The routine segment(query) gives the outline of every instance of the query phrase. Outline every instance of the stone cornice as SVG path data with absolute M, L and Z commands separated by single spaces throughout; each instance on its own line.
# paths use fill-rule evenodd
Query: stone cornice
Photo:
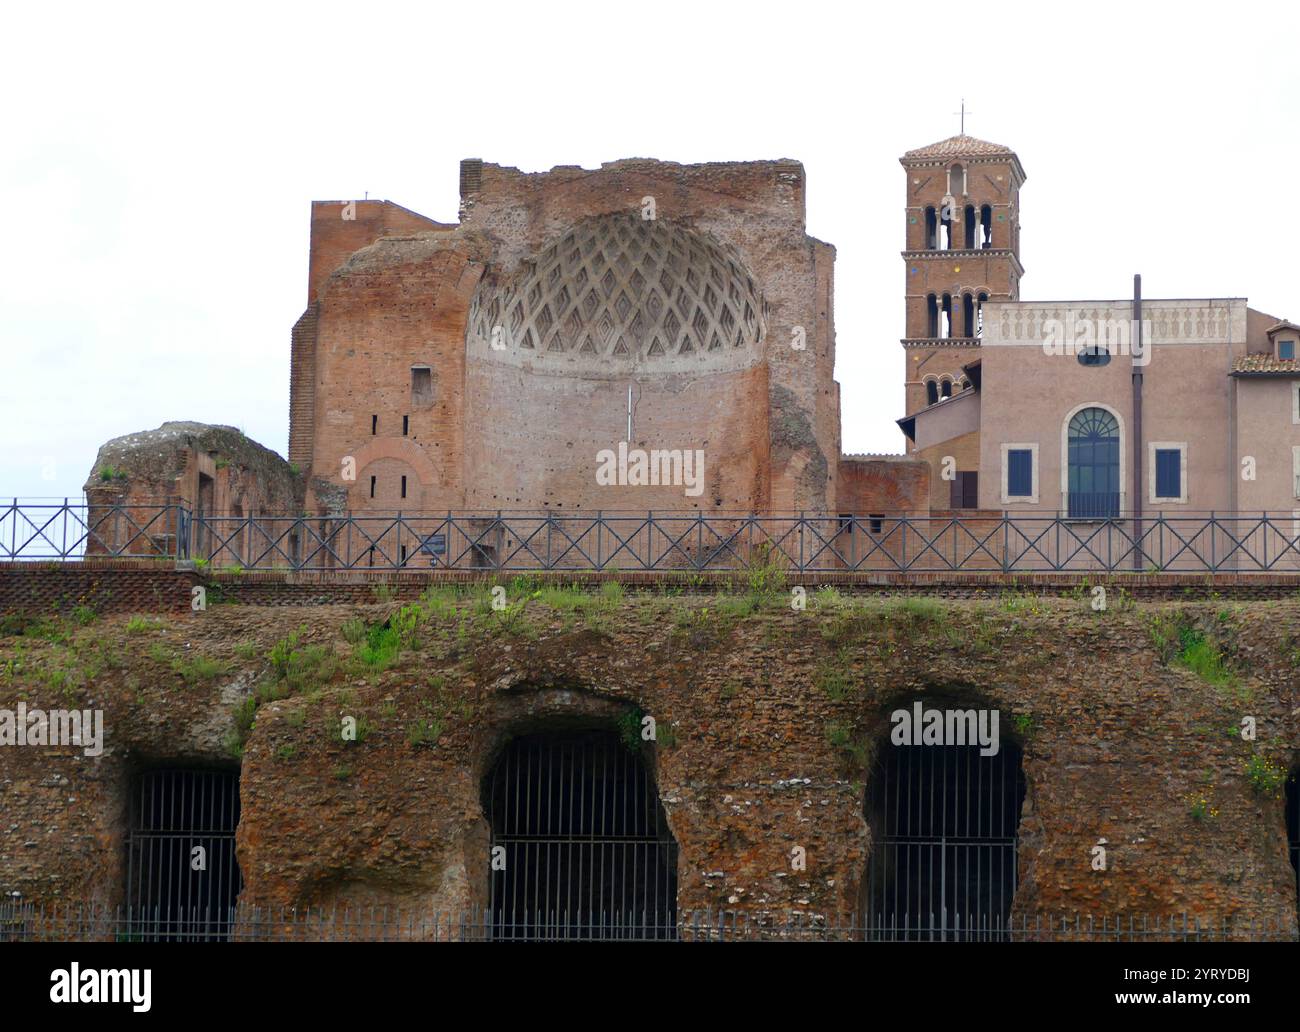
M 981 344 L 981 338 L 903 338 L 899 341 L 905 349 L 914 349 L 940 347 L 947 348 L 978 348 Z
M 1024 268 L 1015 252 L 1005 248 L 985 248 L 987 249 L 957 250 L 905 250 L 900 253 L 906 261 L 942 259 L 961 259 L 966 260 L 989 256 L 1010 259 L 1018 276 L 1024 276 Z

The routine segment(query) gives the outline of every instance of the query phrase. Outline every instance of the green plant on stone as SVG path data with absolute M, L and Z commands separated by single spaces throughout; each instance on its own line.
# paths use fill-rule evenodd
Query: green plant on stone
M 850 695 L 853 687 L 849 655 L 846 650 L 841 650 L 834 661 L 824 660 L 819 664 L 815 674 L 817 686 L 833 701 L 842 701 Z
M 858 767 L 865 767 L 868 759 L 868 751 L 865 745 L 854 736 L 852 726 L 846 723 L 836 722 L 826 724 L 826 740 L 834 748 L 850 757 Z
M 226 672 L 226 665 L 220 661 L 199 654 L 188 658 L 177 657 L 172 664 L 173 670 L 180 675 L 187 684 L 194 684 L 212 680 L 220 676 Z
M 666 749 L 675 748 L 679 743 L 679 737 L 676 730 L 668 720 L 656 721 L 654 732 L 654 740 L 657 746 Z
M 616 721 L 616 727 L 621 741 L 632 752 L 639 752 L 642 746 L 642 725 L 644 714 L 639 707 L 629 707 Z
M 436 745 L 444 730 L 444 721 L 440 718 L 434 718 L 428 719 L 420 718 L 408 725 L 407 741 L 414 747 L 431 747 Z
M 1257 753 L 1251 755 L 1245 765 L 1245 773 L 1255 793 L 1270 798 L 1279 798 L 1288 777 L 1286 769 L 1268 758 Z
M 249 695 L 232 709 L 232 726 L 227 734 L 225 742 L 228 753 L 235 759 L 242 759 L 245 745 L 255 725 L 258 702 L 254 696 Z

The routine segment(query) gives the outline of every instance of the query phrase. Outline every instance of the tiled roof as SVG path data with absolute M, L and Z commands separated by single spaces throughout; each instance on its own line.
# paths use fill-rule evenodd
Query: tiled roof
M 1237 359 L 1233 364 L 1232 375 L 1300 376 L 1300 361 L 1278 359 L 1270 354 L 1254 354 Z
M 1010 148 L 966 135 L 957 135 L 927 146 L 907 151 L 902 160 L 966 156 L 1014 155 Z

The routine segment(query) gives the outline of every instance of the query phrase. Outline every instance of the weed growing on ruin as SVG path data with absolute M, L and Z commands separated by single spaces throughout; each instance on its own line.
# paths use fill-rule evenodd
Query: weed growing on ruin
M 1012 715 L 1012 725 L 1015 732 L 1019 735 L 1022 740 L 1028 739 L 1033 730 L 1034 722 L 1032 714 L 1028 713 L 1021 713 L 1017 712 Z
M 1191 622 L 1186 614 L 1161 613 L 1152 618 L 1149 627 L 1150 635 L 1163 663 L 1176 666 L 1189 670 L 1211 685 L 1230 693 L 1235 700 L 1241 702 L 1248 701 L 1252 693 L 1232 667 L 1216 639 Z
M 778 550 L 765 543 L 754 547 L 745 568 L 745 585 L 756 609 L 771 604 L 777 597 L 785 592 L 787 585 L 787 562 Z
M 338 671 L 338 658 L 332 649 L 321 644 L 303 645 L 302 639 L 308 631 L 305 624 L 273 645 L 267 656 L 273 683 L 284 686 L 285 691 L 275 697 L 303 690 L 317 684 L 330 682 Z
M 1026 592 L 1006 592 L 1001 599 L 1001 606 L 1007 613 L 1025 613 L 1031 615 L 1038 615 L 1046 611 L 1045 600 L 1039 596 Z
M 829 644 L 836 647 L 850 646 L 863 642 L 872 632 L 875 621 L 873 614 L 864 607 L 846 607 L 831 611 L 829 619 L 820 626 L 822 638 Z
M 1219 815 L 1219 811 L 1213 804 L 1208 792 L 1203 790 L 1190 794 L 1186 799 L 1189 815 L 1194 821 L 1201 822 L 1217 819 Z
M 906 597 L 889 607 L 889 615 L 901 618 L 915 625 L 937 623 L 943 620 L 947 615 L 947 608 L 937 600 L 924 597 Z
M 621 741 L 633 753 L 639 752 L 642 744 L 641 731 L 644 715 L 640 708 L 635 706 L 627 709 L 616 721 L 616 727 Z
M 296 744 L 283 744 L 277 748 L 275 756 L 279 761 L 284 762 L 291 760 L 295 757 L 297 750 Z
M 846 604 L 846 599 L 836 587 L 829 585 L 824 585 L 816 590 L 813 596 L 814 608 L 818 610 L 832 610 L 840 608 Z
M 1265 797 L 1275 799 L 1280 797 L 1288 776 L 1286 768 L 1257 753 L 1251 755 L 1245 764 L 1245 772 L 1254 792 Z
M 173 670 L 180 675 L 187 685 L 194 685 L 210 681 L 224 674 L 227 669 L 225 664 L 218 660 L 201 655 L 195 655 L 188 658 L 176 658 L 172 664 Z
M 138 634 L 160 629 L 163 622 L 138 615 L 134 615 L 128 619 L 125 628 L 126 632 L 130 634 Z
M 851 670 L 851 656 L 847 650 L 841 649 L 834 660 L 824 660 L 819 664 L 815 673 L 815 680 L 818 687 L 833 701 L 839 702 L 849 697 L 853 688 L 853 682 Z
M 66 644 L 71 637 L 63 623 L 56 615 L 46 618 L 20 613 L 6 615 L 0 619 L 0 636 L 17 636 L 40 639 L 55 644 Z
M 432 747 L 436 745 L 444 730 L 444 722 L 438 718 L 425 719 L 421 718 L 408 725 L 407 740 L 414 747 Z
M 327 720 L 326 725 L 327 738 L 332 742 L 348 745 L 359 745 L 365 742 L 374 730 L 374 726 L 365 715 L 354 715 L 341 713 Z M 349 716 L 353 716 L 355 724 L 351 726 L 350 737 L 344 737 L 345 727 L 345 718 Z
M 246 743 L 255 725 L 258 702 L 255 696 L 250 694 L 232 709 L 232 725 L 227 733 L 225 741 L 227 751 L 235 760 L 242 760 Z
M 867 745 L 854 737 L 852 726 L 846 723 L 836 722 L 826 724 L 826 741 L 835 749 L 851 759 L 859 767 L 865 767 L 869 758 Z

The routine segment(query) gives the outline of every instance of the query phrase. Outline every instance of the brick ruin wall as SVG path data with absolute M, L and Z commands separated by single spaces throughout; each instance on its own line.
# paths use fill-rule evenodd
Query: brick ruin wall
M 507 625 L 468 600 L 442 608 L 391 670 L 349 673 L 345 621 L 378 623 L 393 613 L 397 601 L 353 601 L 345 604 L 215 605 L 200 613 L 132 601 L 156 618 L 129 629 L 125 613 L 70 624 L 66 642 L 32 636 L 9 622 L 0 641 L 2 704 L 97 706 L 105 711 L 106 748 L 98 759 L 71 748 L 0 748 L 0 887 L 34 901 L 123 901 L 126 797 L 133 774 L 151 763 L 235 764 L 226 745 L 234 709 L 266 676 L 270 648 L 297 628 L 340 659 L 338 669 L 319 685 L 261 705 L 240 766 L 242 813 L 237 839 L 246 903 L 269 905 L 403 905 L 455 910 L 484 901 L 487 832 L 480 789 L 493 757 L 512 735 L 568 722 L 609 726 L 633 706 L 671 726 L 676 743 L 646 748 L 679 855 L 678 907 L 814 913 L 850 912 L 857 904 L 870 842 L 863 797 L 891 709 L 918 700 L 996 707 L 1021 747 L 1027 791 L 1020 826 L 1018 913 L 1194 914 L 1212 918 L 1295 920 L 1295 874 L 1288 862 L 1282 802 L 1254 792 L 1242 766 L 1254 751 L 1293 769 L 1300 746 L 1295 599 L 1249 602 L 1130 603 L 1097 615 L 1082 596 L 1028 602 L 1026 595 L 942 604 L 932 612 L 854 598 L 794 612 L 780 600 L 749 615 L 730 615 L 718 597 L 665 594 L 631 592 L 598 619 L 577 618 L 528 601 L 521 624 Z M 1229 691 L 1167 662 L 1152 638 L 1153 623 L 1166 617 L 1214 628 L 1242 680 Z M 342 744 L 327 728 L 343 712 L 364 716 L 373 730 L 362 742 Z M 413 716 L 434 712 L 445 726 L 434 747 L 411 744 L 406 731 Z M 223 673 L 208 680 L 188 678 L 168 658 L 201 656 L 219 663 Z M 1257 718 L 1261 737 L 1253 745 L 1227 733 L 1246 712 Z M 1187 800 L 1208 787 L 1216 817 L 1194 820 Z M 807 850 L 807 873 L 791 876 L 788 856 L 796 844 Z M 1109 870 L 1091 870 L 1090 848 L 1108 842 Z M 826 690 L 828 671 L 844 675 L 845 693 Z
M 310 454 L 307 504 L 315 511 L 482 507 L 503 508 L 834 509 L 840 446 L 838 392 L 833 379 L 832 248 L 804 234 L 804 169 L 793 161 L 686 166 L 631 159 L 592 170 L 563 167 L 535 175 L 472 161 L 462 171 L 462 223 L 456 227 L 420 223 L 389 202 L 356 202 L 353 221 L 344 219 L 345 202 L 318 202 L 313 208 L 311 299 L 293 334 L 290 455 L 301 467 Z M 580 333 L 561 357 L 539 348 L 523 357 L 474 346 L 473 305 L 533 269 L 548 248 L 591 220 L 639 218 L 644 197 L 654 197 L 663 229 L 732 253 L 761 293 L 765 334 L 747 350 L 709 349 L 713 327 L 706 328 L 694 354 L 621 363 L 611 357 L 617 334 L 598 340 L 599 355 L 579 352 Z M 709 470 L 704 494 L 600 487 L 593 473 L 595 452 L 625 437 L 626 389 L 636 376 L 634 442 L 650 448 L 703 448 Z M 681 329 L 693 333 L 721 311 L 706 274 Z M 429 366 L 433 394 L 418 400 L 412 393 L 412 366 Z M 356 460 L 357 480 L 344 482 L 340 467 L 345 456 Z M 798 326 L 807 347 L 792 348 Z M 395 494 L 405 475 L 407 497 Z M 615 289 L 601 303 L 618 304 Z

